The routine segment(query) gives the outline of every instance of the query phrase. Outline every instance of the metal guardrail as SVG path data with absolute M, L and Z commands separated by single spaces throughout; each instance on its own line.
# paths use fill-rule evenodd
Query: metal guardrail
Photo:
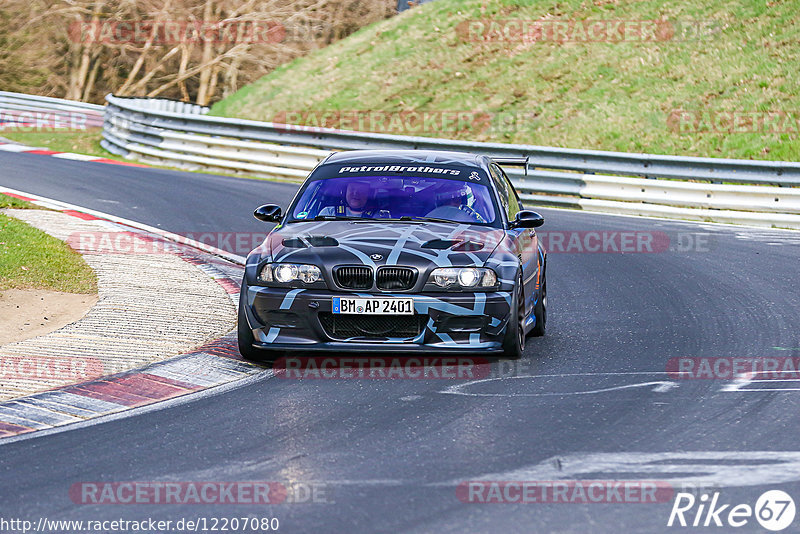
M 208 113 L 210 109 L 209 107 L 170 99 L 165 99 L 134 97 L 113 97 L 112 94 L 107 96 L 123 101 L 130 106 L 134 106 L 138 109 L 150 112 L 168 112 L 181 114 L 200 115 L 204 115 Z M 102 105 L 100 109 L 106 109 Z
M 225 120 L 215 117 L 207 117 L 208 108 L 158 99 L 122 98 L 108 95 L 102 146 L 110 152 L 147 163 L 167 165 L 190 170 L 205 170 L 226 173 L 301 180 L 321 161 L 330 154 L 330 150 L 323 150 L 262 142 L 247 132 L 220 131 L 212 125 Z M 253 121 L 245 121 L 256 125 L 263 124 Z M 204 127 L 209 121 L 212 126 Z
M 507 170 L 523 199 L 533 204 L 573 207 L 605 212 L 800 229 L 800 163 L 687 157 L 566 149 L 536 146 L 473 142 L 348 131 L 208 116 L 208 108 L 165 99 L 126 98 L 107 95 L 106 100 L 102 146 L 112 153 L 145 162 L 187 169 L 300 180 L 332 151 L 373 148 L 428 149 L 470 152 L 505 158 L 528 157 L 531 163 L 527 173 L 513 168 Z M 5 100 L 21 106 L 75 106 L 91 111 L 104 108 L 88 104 L 0 92 L 0 107 Z
M 37 128 L 44 124 L 48 127 L 68 129 L 79 128 L 98 128 L 103 126 L 104 106 L 75 101 L 9 92 L 0 91 L 0 110 L 3 116 L 4 122 L 13 122 L 12 126 Z
M 572 207 L 624 214 L 633 214 L 800 229 L 800 163 L 683 157 L 566 149 L 535 146 L 472 142 L 347 131 L 208 116 L 204 110 L 167 110 L 159 100 L 122 98 L 108 95 L 103 146 L 109 151 L 143 161 L 187 168 L 296 179 L 302 178 L 331 151 L 373 148 L 430 149 L 470 152 L 506 158 L 528 157 L 532 164 L 528 173 L 510 168 L 508 172 L 524 200 L 536 204 Z
M 105 106 L 83 102 L 56 98 L 24 94 L 12 92 L 0 91 L 0 101 L 27 103 L 30 109 L 34 109 L 38 108 L 45 109 L 78 110 L 84 110 L 100 112 L 104 111 Z

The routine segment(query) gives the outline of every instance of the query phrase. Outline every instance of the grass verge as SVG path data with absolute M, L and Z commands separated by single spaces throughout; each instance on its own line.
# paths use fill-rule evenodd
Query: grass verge
M 800 120 L 796 104 L 800 95 L 800 77 L 796 76 L 796 59 L 800 53 L 800 10 L 796 1 L 708 0 L 669 2 L 646 0 L 634 2 L 567 0 L 437 0 L 362 29 L 348 38 L 282 67 L 213 106 L 211 115 L 275 121 L 294 112 L 300 124 L 317 126 L 326 111 L 355 113 L 387 112 L 382 129 L 340 127 L 449 138 L 628 152 L 792 161 L 800 160 Z M 585 34 L 568 29 L 566 41 L 553 38 L 516 39 L 513 29 L 537 21 L 574 23 L 665 21 L 677 32 L 650 42 L 631 39 L 588 42 Z M 403 114 L 412 111 L 477 113 L 475 121 L 459 128 L 459 121 L 416 130 L 403 124 Z M 728 113 L 762 114 L 754 131 L 713 122 Z M 765 113 L 790 112 L 795 120 L 764 125 Z M 691 114 L 688 122 L 675 113 L 680 110 Z M 492 30 L 491 21 L 500 21 L 499 29 Z M 400 126 L 396 129 L 388 123 L 393 117 Z
M 30 131 L 14 130 L 0 131 L 0 136 L 5 138 L 28 146 L 39 147 L 58 152 L 71 152 L 123 161 L 129 161 L 111 154 L 104 150 L 100 144 L 102 138 L 100 128 L 82 131 Z
M 8 289 L 45 289 L 69 293 L 92 294 L 97 292 L 97 282 L 95 274 L 78 253 L 73 250 L 65 243 L 19 220 L 0 213 L 0 291 Z M 28 209 L 37 207 L 31 204 L 12 197 L 0 194 L 0 208 Z

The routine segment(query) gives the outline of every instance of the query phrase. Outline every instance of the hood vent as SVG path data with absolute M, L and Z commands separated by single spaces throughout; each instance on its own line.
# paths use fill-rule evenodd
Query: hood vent
M 474 252 L 483 249 L 483 243 L 470 241 L 462 241 L 457 245 L 452 248 L 452 250 L 462 252 Z
M 284 247 L 289 248 L 307 248 L 307 246 L 301 239 L 297 238 L 291 238 L 289 239 L 284 239 L 282 243 Z
M 334 238 L 327 236 L 309 236 L 305 237 L 297 237 L 284 239 L 282 243 L 284 247 L 291 248 L 325 247 L 334 247 L 339 245 L 339 242 Z
M 313 247 L 335 247 L 339 245 L 339 242 L 335 239 L 331 237 L 327 236 L 311 236 L 304 239 Z
M 437 238 L 432 240 L 428 241 L 421 246 L 421 248 L 427 248 L 437 250 L 446 250 L 459 243 L 461 241 L 453 240 L 449 240 Z
M 441 250 L 452 249 L 453 251 L 464 252 L 480 251 L 484 247 L 483 243 L 471 241 L 439 239 L 433 239 L 421 245 L 421 248 L 425 248 L 437 250 Z

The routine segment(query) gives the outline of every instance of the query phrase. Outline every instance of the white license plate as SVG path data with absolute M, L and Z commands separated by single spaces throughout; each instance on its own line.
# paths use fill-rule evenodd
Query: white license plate
M 413 298 L 355 298 L 333 297 L 333 314 L 340 314 L 384 315 L 411 315 L 414 313 Z

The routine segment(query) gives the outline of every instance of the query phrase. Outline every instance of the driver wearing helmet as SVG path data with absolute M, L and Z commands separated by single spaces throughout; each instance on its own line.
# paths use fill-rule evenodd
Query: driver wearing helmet
M 428 217 L 452 219 L 458 222 L 471 222 L 486 223 L 486 220 L 474 209 L 470 206 L 474 203 L 474 196 L 471 189 L 467 183 L 460 183 L 460 185 L 454 189 L 447 190 L 436 195 L 437 204 L 437 208 L 427 214 Z
M 349 182 L 346 188 L 344 199 L 334 206 L 328 206 L 324 208 L 319 212 L 319 216 L 340 216 L 366 218 L 372 218 L 376 216 L 385 218 L 389 216 L 387 211 L 367 206 L 371 198 L 371 188 L 369 182 L 359 181 Z

